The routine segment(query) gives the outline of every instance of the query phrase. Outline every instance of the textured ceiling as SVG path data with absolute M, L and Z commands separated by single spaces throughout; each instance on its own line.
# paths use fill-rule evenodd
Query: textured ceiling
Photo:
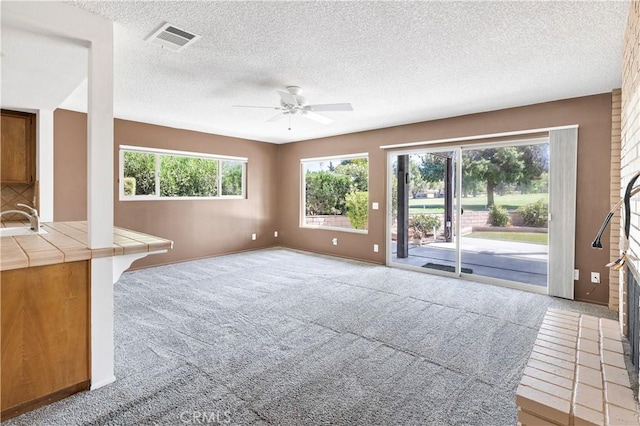
M 78 85 L 86 79 L 88 51 L 86 47 L 66 39 L 56 38 L 31 31 L 26 31 L 13 25 L 3 17 L 1 28 L 2 69 L 1 90 L 3 108 L 32 110 L 39 109 L 52 110 L 58 107 Z
M 153 1 L 123 2 L 89 1 L 69 3 L 115 21 L 115 115 L 121 118 L 278 143 L 308 139 L 604 92 L 620 86 L 622 40 L 629 2 L 300 2 L 159 2 Z M 286 120 L 266 123 L 276 112 L 266 109 L 232 108 L 235 104 L 277 106 L 279 99 L 275 91 L 289 85 L 301 86 L 311 104 L 351 102 L 356 111 L 323 113 L 335 120 L 326 126 L 294 115 L 290 131 Z M 179 53 L 170 51 L 142 40 L 165 21 L 203 37 Z M 61 105 L 69 109 L 84 110 L 87 90 L 81 87 Z

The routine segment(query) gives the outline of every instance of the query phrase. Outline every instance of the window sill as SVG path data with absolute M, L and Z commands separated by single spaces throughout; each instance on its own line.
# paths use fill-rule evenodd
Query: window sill
M 189 201 L 200 200 L 204 201 L 217 200 L 244 200 L 248 198 L 241 196 L 231 196 L 209 197 L 167 197 L 145 196 L 132 196 L 130 197 L 120 197 L 119 201 L 127 202 L 134 201 Z
M 349 228 L 323 226 L 301 225 L 300 224 L 300 228 L 304 229 L 315 230 L 323 230 L 335 232 L 343 232 L 359 234 L 366 235 L 368 234 L 368 230 L 361 230 Z

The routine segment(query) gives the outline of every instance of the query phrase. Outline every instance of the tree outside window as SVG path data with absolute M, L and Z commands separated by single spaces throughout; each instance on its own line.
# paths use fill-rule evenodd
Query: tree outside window
M 303 184 L 305 189 L 303 226 L 344 229 L 367 230 L 368 224 L 368 159 L 365 155 L 349 158 L 337 158 L 333 157 L 325 159 L 303 160 Z

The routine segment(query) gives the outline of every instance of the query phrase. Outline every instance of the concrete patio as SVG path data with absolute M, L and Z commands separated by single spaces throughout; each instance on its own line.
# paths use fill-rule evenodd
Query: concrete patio
M 547 283 L 548 247 L 547 245 L 461 237 L 462 255 L 462 268 L 469 268 L 472 274 L 546 287 Z M 455 267 L 455 240 L 449 243 L 443 242 L 433 243 L 423 246 L 410 245 L 408 258 L 397 258 L 396 243 L 392 243 L 392 262 L 422 267 L 428 263 L 445 266 Z

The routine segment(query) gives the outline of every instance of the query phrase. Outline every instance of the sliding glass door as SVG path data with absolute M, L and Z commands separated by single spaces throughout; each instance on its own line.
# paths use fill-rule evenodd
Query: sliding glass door
M 479 144 L 433 149 L 389 153 L 389 254 L 388 263 L 435 273 L 456 276 L 466 276 L 482 281 L 519 284 L 539 287 L 546 291 L 548 276 L 549 138 L 541 138 L 522 142 Z
M 455 273 L 458 262 L 456 247 L 456 229 L 455 225 L 456 207 L 456 180 L 457 154 L 455 150 L 420 152 L 393 156 L 392 167 L 391 191 L 392 195 L 391 218 L 391 262 L 439 271 Z
M 462 147 L 462 204 L 460 249 L 463 269 L 478 276 L 546 287 L 548 264 L 548 199 L 549 143 L 528 144 Z

